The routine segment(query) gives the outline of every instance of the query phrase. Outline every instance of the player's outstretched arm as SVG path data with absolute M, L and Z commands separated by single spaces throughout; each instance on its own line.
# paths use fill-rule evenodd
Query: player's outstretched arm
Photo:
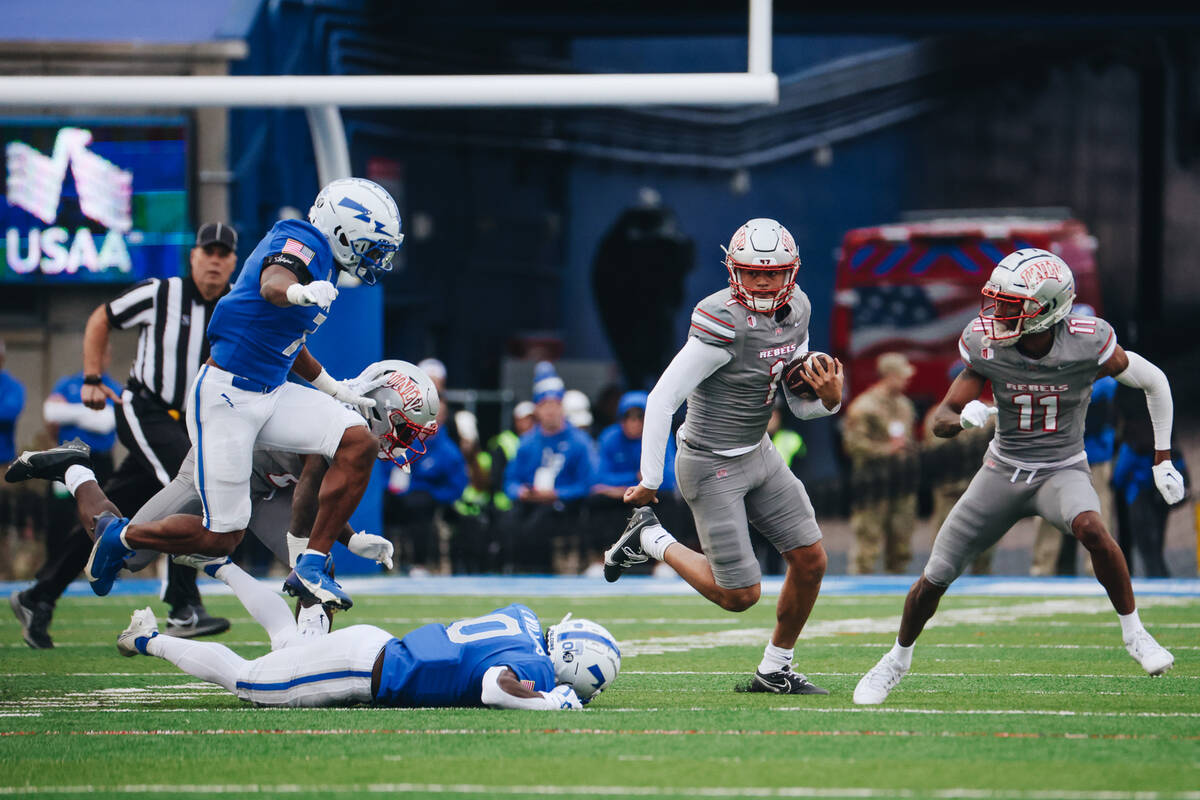
M 348 383 L 334 379 L 304 345 L 299 351 L 292 367 L 292 372 L 310 383 L 317 389 L 330 395 L 337 401 L 364 409 L 375 407 L 375 401 L 365 396 Z
M 696 387 L 731 359 L 729 351 L 705 343 L 692 336 L 664 371 L 647 399 L 640 465 L 642 478 L 639 484 L 626 490 L 624 499 L 627 504 L 641 506 L 656 502 L 656 492 L 662 482 L 667 443 L 670 433 L 672 415 Z
M 1135 352 L 1126 351 L 1118 344 L 1112 355 L 1101 365 L 1099 376 L 1112 376 L 1124 384 L 1144 391 L 1153 431 L 1155 454 L 1153 472 L 1156 485 L 1167 504 L 1179 503 L 1184 497 L 1185 489 L 1182 477 L 1171 461 L 1170 454 L 1173 419 L 1173 402 L 1169 382 L 1162 370 Z
M 482 680 L 481 700 L 484 705 L 495 708 L 530 710 L 555 710 L 582 709 L 582 704 L 575 692 L 570 686 L 563 684 L 548 692 L 540 692 L 530 688 L 521 682 L 513 670 L 502 665 L 487 669 Z
M 986 379 L 968 367 L 956 377 L 933 415 L 932 424 L 933 433 L 940 438 L 952 438 L 964 429 L 970 427 L 981 427 L 985 424 L 989 415 L 996 413 L 995 407 L 989 407 L 977 400 L 982 393 Z

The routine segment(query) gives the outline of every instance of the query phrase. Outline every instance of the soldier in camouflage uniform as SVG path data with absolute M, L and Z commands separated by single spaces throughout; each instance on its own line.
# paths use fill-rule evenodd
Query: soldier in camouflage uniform
M 927 413 L 923 424 L 922 449 L 922 464 L 930 470 L 932 489 L 932 508 L 930 516 L 930 529 L 936 534 L 946 520 L 954 506 L 969 486 L 975 464 L 979 463 L 993 432 L 995 420 L 991 419 L 983 427 L 969 428 L 950 440 L 933 434 L 933 425 L 938 406 L 933 406 Z M 977 555 L 969 567 L 973 575 L 986 575 L 991 573 L 996 544 Z M 1056 536 L 1062 535 L 1055 529 Z
M 1166 500 L 1177 502 L 1184 494 L 1182 477 L 1169 460 L 1173 409 L 1169 384 L 1163 372 L 1141 356 L 1121 349 L 1109 324 L 1100 318 L 1070 314 L 1075 293 L 1072 272 L 1062 259 L 1044 250 L 1029 248 L 1016 251 L 1000 261 L 983 289 L 984 301 L 979 318 L 965 327 L 958 350 L 966 366 L 952 384 L 934 416 L 934 434 L 949 438 L 968 428 L 981 426 L 995 413 L 998 424 L 983 465 L 938 532 L 926 567 L 908 594 L 895 646 L 858 682 L 853 699 L 858 704 L 880 704 L 910 668 L 913 645 L 944 593 L 972 559 L 997 541 L 1017 520 L 1035 513 L 1074 535 L 1090 554 L 1095 574 L 1118 614 L 1126 650 L 1151 675 L 1160 675 L 1173 665 L 1173 656 L 1153 639 L 1138 618 L 1126 560 L 1101 519 L 1099 500 L 1092 486 L 1083 443 L 1083 425 L 1094 380 L 1104 374 L 1144 391 L 1155 432 L 1155 483 Z M 990 380 L 997 405 L 991 408 L 976 400 Z
M 659 379 L 647 402 L 641 453 L 641 482 L 625 491 L 625 502 L 637 507 L 624 533 L 605 554 L 605 578 L 614 582 L 627 567 L 653 558 L 667 563 L 703 596 L 729 611 L 744 611 L 760 599 L 761 572 L 748 534 L 750 522 L 780 552 L 788 567 L 777 605 L 777 624 L 748 690 L 792 694 L 827 694 L 791 668 L 794 644 L 815 602 L 827 562 L 812 505 L 803 485 L 787 467 L 765 433 L 783 373 L 789 361 L 808 350 L 809 299 L 794 284 L 800 261 L 792 235 L 774 219 L 754 219 L 737 229 L 725 253 L 731 286 L 702 300 L 693 311 L 688 341 Z M 661 483 L 672 415 L 686 398 L 689 407 L 679 432 L 675 471 L 680 492 L 693 514 L 704 554 L 682 545 L 661 526 L 650 507 Z M 784 390 L 791 411 L 804 420 L 834 414 L 840 407 L 843 378 L 841 363 L 804 367 L 805 377 L 816 391 L 816 399 L 803 400 Z
M 886 480 L 878 481 L 878 491 L 856 495 L 850 522 L 855 538 L 855 550 L 851 565 L 851 574 L 869 574 L 875 571 L 880 551 L 884 552 L 884 568 L 887 573 L 901 574 L 906 571 L 912 552 L 911 544 L 917 508 L 916 482 L 908 479 L 916 475 L 914 443 L 915 405 L 903 394 L 915 369 L 902 353 L 883 353 L 877 360 L 878 381 L 853 400 L 846 410 L 843 431 L 843 445 L 856 476 L 878 475 Z

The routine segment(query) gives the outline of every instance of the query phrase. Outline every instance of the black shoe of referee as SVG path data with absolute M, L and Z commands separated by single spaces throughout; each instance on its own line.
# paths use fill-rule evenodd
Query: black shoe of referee
M 192 638 L 220 634 L 230 629 L 230 623 L 229 619 L 209 615 L 203 605 L 189 605 L 178 609 L 174 609 L 168 614 L 166 634 L 178 638 Z
M 60 446 L 40 451 L 25 451 L 12 462 L 5 473 L 5 482 L 16 483 L 32 479 L 43 479 L 51 481 L 63 481 L 66 469 L 75 464 L 90 467 L 90 447 L 79 439 L 75 439 Z

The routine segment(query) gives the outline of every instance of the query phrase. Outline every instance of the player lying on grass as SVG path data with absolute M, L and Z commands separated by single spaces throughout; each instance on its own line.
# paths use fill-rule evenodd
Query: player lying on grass
M 155 535 L 152 524 L 176 514 L 198 514 L 201 503 L 194 481 L 195 454 L 190 452 L 175 478 L 129 520 L 107 499 L 94 477 L 86 445 L 72 443 L 47 450 L 25 452 L 7 469 L 6 481 L 15 482 L 36 478 L 62 481 L 76 498 L 78 516 L 85 529 L 98 540 L 88 564 L 88 577 L 96 594 L 107 595 L 119 569 L 141 570 L 160 552 L 175 554 L 188 553 L 175 540 Z M 307 538 L 317 512 L 319 488 L 329 462 L 321 454 L 304 456 L 272 450 L 255 450 L 250 487 L 252 508 L 250 530 L 284 563 L 293 567 L 307 545 Z M 367 392 L 379 402 L 368 411 L 368 423 L 379 440 L 380 456 L 407 465 L 424 453 L 424 439 L 436 432 L 437 395 L 424 371 L 404 361 L 383 361 L 371 365 L 355 380 L 387 380 L 391 382 Z M 353 553 L 391 566 L 392 544 L 382 537 L 353 531 L 347 524 L 339 538 Z M 240 535 L 212 534 L 202 555 L 222 555 L 231 552 L 240 540 Z M 312 598 L 292 574 L 285 582 L 285 589 L 311 602 Z M 410 381 L 414 387 L 428 381 L 429 392 L 410 392 L 404 397 L 392 384 L 407 386 Z
M 527 607 L 515 603 L 479 617 L 421 627 L 400 638 L 372 625 L 356 625 L 330 633 L 298 625 L 283 599 L 224 557 L 215 559 L 181 556 L 175 560 L 194 566 L 231 587 L 248 612 L 268 632 L 273 652 L 256 659 L 246 660 L 224 645 L 160 635 L 151 608 L 134 611 L 129 627 L 117 637 L 118 651 L 127 656 L 142 654 L 164 658 L 192 676 L 220 685 L 241 699 L 262 706 L 321 707 L 367 704 L 395 707 L 441 707 L 464 706 L 543 710 L 578 709 L 613 682 L 620 668 L 620 653 L 615 639 L 600 624 L 568 617 L 542 634 L 538 617 Z
M 980 317 L 965 328 L 958 346 L 966 368 L 957 376 L 933 416 L 933 432 L 946 439 L 965 429 L 984 425 L 992 413 L 997 415 L 997 429 L 983 464 L 938 531 L 926 567 L 907 596 L 895 646 L 859 681 L 852 699 L 859 704 L 881 704 L 911 666 L 913 644 L 949 586 L 971 562 L 1023 517 L 1037 515 L 1077 538 L 1089 551 L 1095 575 L 1118 613 L 1126 650 L 1151 675 L 1160 675 L 1172 666 L 1174 657 L 1145 630 L 1138 616 L 1126 560 L 1105 526 L 1084 451 L 1083 428 L 1094 380 L 1107 375 L 1145 392 L 1155 440 L 1154 482 L 1168 504 L 1178 503 L 1185 495 L 1182 477 L 1169 460 L 1173 409 L 1169 383 L 1162 371 L 1141 356 L 1121 349 L 1109 324 L 1100 318 L 1070 314 L 1075 296 L 1073 276 L 1066 262 L 1049 252 L 1028 247 L 1008 255 L 996 267 L 984 287 Z M 990 380 L 997 405 L 991 408 L 977 400 Z

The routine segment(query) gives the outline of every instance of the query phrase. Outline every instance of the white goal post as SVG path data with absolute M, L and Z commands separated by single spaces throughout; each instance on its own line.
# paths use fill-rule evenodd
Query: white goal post
M 0 76 L 0 108 L 95 107 L 113 108 L 294 107 L 307 109 L 321 184 L 349 174 L 349 155 L 339 108 L 487 108 L 777 104 L 779 96 L 778 76 L 772 71 L 772 0 L 750 0 L 746 73 L 711 73 L 486 75 L 246 76 Z

